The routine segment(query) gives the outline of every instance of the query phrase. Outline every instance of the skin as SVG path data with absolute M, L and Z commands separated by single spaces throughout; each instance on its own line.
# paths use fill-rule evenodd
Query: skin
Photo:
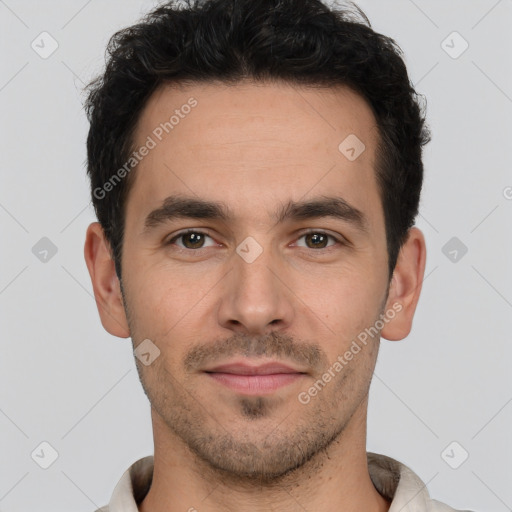
M 150 339 L 161 353 L 148 367 L 135 359 L 143 387 L 151 403 L 155 463 L 152 487 L 138 509 L 143 512 L 205 511 L 387 511 L 391 505 L 371 484 L 366 457 L 366 426 L 369 389 L 381 337 L 398 341 L 409 334 L 424 275 L 426 252 L 423 234 L 414 226 L 402 248 L 392 279 L 388 279 L 384 215 L 374 172 L 378 134 L 373 113 L 363 98 L 344 87 L 317 89 L 287 85 L 244 82 L 233 86 L 212 83 L 159 88 L 150 99 L 136 127 L 135 147 L 141 146 L 154 129 L 192 96 L 199 103 L 138 165 L 127 202 L 122 264 L 122 290 L 100 224 L 91 223 L 86 234 L 85 254 L 103 327 L 111 334 L 123 338 L 132 337 L 134 349 L 145 339 Z M 300 378 L 270 393 L 251 396 L 225 387 L 202 370 L 233 360 L 255 363 L 278 360 L 304 372 Z M 365 215 L 366 232 L 347 220 L 329 217 L 277 222 L 272 215 L 281 204 L 326 196 L 341 197 Z M 234 213 L 231 220 L 177 218 L 144 231 L 144 219 L 171 194 L 223 202 Z M 366 328 L 395 305 L 401 310 L 305 405 L 298 400 L 298 394 L 308 390 Z M 337 147 L 350 134 L 356 134 L 367 148 L 355 161 L 349 161 Z M 249 236 L 256 240 L 263 252 L 250 264 L 236 252 L 236 247 Z M 318 245 L 303 232 L 307 229 L 324 231 L 335 237 Z M 202 243 L 187 237 L 169 240 L 189 227 L 206 234 Z

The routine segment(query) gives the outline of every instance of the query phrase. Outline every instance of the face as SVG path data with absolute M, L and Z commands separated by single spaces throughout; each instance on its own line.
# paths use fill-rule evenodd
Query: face
M 372 111 L 363 99 L 346 88 L 316 90 L 286 85 L 256 85 L 248 82 L 232 86 L 211 84 L 159 89 L 149 100 L 136 129 L 135 147 L 152 146 L 137 167 L 127 202 L 122 265 L 123 298 L 134 348 L 147 339 L 150 354 L 160 354 L 148 365 L 136 360 L 143 387 L 151 403 L 155 422 L 211 468 L 242 478 L 275 479 L 299 467 L 329 446 L 365 415 L 369 387 L 378 351 L 379 335 L 368 336 L 367 328 L 380 329 L 389 304 L 386 243 L 383 211 L 374 171 L 378 131 Z

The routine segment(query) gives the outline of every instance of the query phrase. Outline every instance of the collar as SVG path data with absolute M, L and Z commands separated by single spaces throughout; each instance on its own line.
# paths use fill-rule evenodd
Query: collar
M 379 454 L 368 452 L 367 457 L 370 477 L 376 489 L 385 497 L 393 501 L 388 512 L 415 512 L 435 510 L 446 512 L 453 511 L 451 508 L 439 503 L 439 509 L 434 506 L 437 502 L 430 500 L 426 485 L 413 471 L 403 464 L 392 458 Z M 114 490 L 109 504 L 95 512 L 139 512 L 138 507 L 148 492 L 152 482 L 154 463 L 154 456 L 150 455 L 136 461 L 125 471 Z

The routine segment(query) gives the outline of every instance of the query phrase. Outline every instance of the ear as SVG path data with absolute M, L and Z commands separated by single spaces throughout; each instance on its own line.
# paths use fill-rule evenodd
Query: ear
M 390 285 L 385 311 L 395 310 L 396 314 L 381 330 L 381 337 L 391 341 L 396 341 L 405 338 L 410 332 L 414 315 L 421 291 L 425 268 L 426 258 L 426 246 L 423 234 L 418 228 L 412 227 L 409 231 L 407 239 L 400 251 Z
M 93 222 L 87 229 L 84 251 L 84 255 L 93 286 L 94 294 L 102 325 L 109 333 L 117 337 L 126 338 L 130 336 L 128 324 L 121 294 L 120 283 L 115 271 L 115 266 L 109 250 L 110 246 L 105 237 L 103 229 L 98 222 Z

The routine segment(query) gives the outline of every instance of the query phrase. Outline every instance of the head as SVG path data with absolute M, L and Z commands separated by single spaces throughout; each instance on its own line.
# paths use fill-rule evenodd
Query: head
M 88 229 L 85 252 L 103 325 L 113 335 L 132 338 L 135 347 L 149 347 L 157 357 L 147 365 L 136 359 L 141 380 L 152 405 L 154 422 L 212 468 L 240 477 L 277 478 L 305 464 L 346 432 L 364 429 L 368 391 L 381 337 L 400 339 L 408 334 L 419 296 L 425 261 L 424 239 L 415 226 L 423 175 L 422 146 L 430 140 L 422 111 L 395 41 L 373 31 L 360 9 L 334 11 L 319 1 L 212 0 L 177 6 L 169 3 L 156 9 L 140 23 L 116 33 L 109 42 L 106 72 L 91 84 L 86 106 L 90 124 L 87 146 L 93 203 L 99 220 Z M 298 377 L 275 390 L 247 393 L 225 385 L 215 368 L 233 361 L 286 362 Z

